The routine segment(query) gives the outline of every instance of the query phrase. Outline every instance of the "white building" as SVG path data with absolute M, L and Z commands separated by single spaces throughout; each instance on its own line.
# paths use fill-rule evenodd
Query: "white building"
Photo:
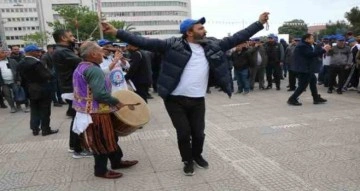
M 0 32 L 2 33 L 1 37 L 3 42 L 5 40 L 7 45 L 20 45 L 24 43 L 22 39 L 27 34 L 36 33 L 34 32 L 40 31 L 40 24 L 38 6 L 36 0 L 0 0 L 0 16 L 1 20 L 0 25 L 1 29 Z
M 101 13 L 105 16 L 107 21 L 116 20 L 120 21 L 124 21 L 128 24 L 130 24 L 136 29 L 133 31 L 139 32 L 143 35 L 148 37 L 157 38 L 166 38 L 174 36 L 180 36 L 179 27 L 180 22 L 186 18 L 191 18 L 191 0 L 101 0 Z
M 179 27 L 180 22 L 186 18 L 191 18 L 191 0 L 100 0 L 14 0 L 0 0 L 0 31 L 2 39 L 6 40 L 7 45 L 19 45 L 23 47 L 25 42 L 23 40 L 25 35 L 37 32 L 47 32 L 50 38 L 45 43 L 49 44 L 54 43 L 51 35 L 52 29 L 47 23 L 62 18 L 53 10 L 58 6 L 67 5 L 80 6 L 78 5 L 88 6 L 90 10 L 97 11 L 98 6 L 97 2 L 101 2 L 101 11 L 108 21 L 114 20 L 123 21 L 135 28 L 134 32 L 139 32 L 145 36 L 156 38 L 167 38 L 173 36 L 180 36 Z

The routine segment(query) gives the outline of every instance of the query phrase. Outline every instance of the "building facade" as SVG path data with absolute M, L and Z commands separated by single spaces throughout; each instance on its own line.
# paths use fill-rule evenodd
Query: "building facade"
M 46 24 L 58 20 L 62 21 L 58 14 L 53 10 L 58 6 L 65 5 L 80 6 L 78 5 L 87 6 L 93 11 L 100 9 L 103 16 L 109 21 L 113 20 L 122 21 L 134 28 L 133 32 L 138 32 L 147 37 L 156 38 L 166 38 L 174 36 L 180 36 L 179 27 L 180 22 L 186 18 L 191 18 L 191 0 L 0 0 L 0 24 L 1 40 L 8 45 L 19 45 L 23 47 L 25 43 L 24 38 L 27 34 L 32 34 L 36 32 L 47 33 L 49 38 L 45 40 L 44 45 L 54 43 L 51 34 L 53 29 Z
M 107 21 L 115 20 L 120 21 L 125 21 L 127 25 L 130 25 L 135 28 L 133 31 L 138 32 L 147 37 L 156 38 L 166 38 L 174 36 L 180 36 L 179 27 L 180 22 L 186 18 L 191 18 L 191 0 L 101 0 L 101 12 L 105 17 Z

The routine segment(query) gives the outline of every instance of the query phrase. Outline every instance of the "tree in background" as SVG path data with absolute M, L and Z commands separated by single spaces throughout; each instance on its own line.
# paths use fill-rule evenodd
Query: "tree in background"
M 78 34 L 77 39 L 81 41 L 89 39 L 92 37 L 99 36 L 98 21 L 98 17 L 96 11 L 90 11 L 88 7 L 82 6 L 73 6 L 66 5 L 55 8 L 55 11 L 58 12 L 61 19 L 56 20 L 52 23 L 47 24 L 55 30 L 62 29 L 68 29 L 72 31 L 74 35 Z
M 120 29 L 127 31 L 131 31 L 135 29 L 136 28 L 131 25 L 133 24 L 127 24 L 123 21 L 113 21 L 115 20 L 108 22 L 115 27 L 115 28 Z M 116 37 L 108 35 L 104 35 L 104 39 L 105 38 L 109 40 L 114 42 L 117 41 Z
M 73 6 L 66 5 L 55 8 L 55 11 L 59 13 L 60 19 L 56 20 L 52 23 L 48 23 L 49 26 L 53 28 L 53 30 L 62 29 L 68 29 L 72 31 L 74 35 L 78 35 L 76 39 L 80 41 L 91 40 L 96 40 L 100 38 L 100 33 L 98 25 L 98 17 L 97 12 L 91 11 L 88 7 L 82 6 Z M 111 21 L 109 22 L 117 28 L 129 31 L 135 29 L 132 25 L 127 25 L 122 21 Z M 104 36 L 110 40 L 116 40 L 116 38 L 108 36 Z
M 343 35 L 349 30 L 351 26 L 343 20 L 342 21 L 338 21 L 335 23 L 331 22 L 333 21 L 328 21 L 330 22 L 326 24 L 326 29 L 322 30 L 319 32 L 319 36 L 321 37 L 325 35 L 332 35 L 339 34 Z
M 278 28 L 278 33 L 281 34 L 289 34 L 290 37 L 300 37 L 304 35 L 308 32 L 308 27 L 306 23 L 303 20 L 299 19 L 295 19 L 290 21 L 285 22 L 282 26 Z
M 48 34 L 44 32 L 36 32 L 34 33 L 25 35 L 23 38 L 23 41 L 24 39 L 26 45 L 29 44 L 35 44 L 41 47 L 44 47 L 46 45 L 49 38 Z
M 350 31 L 351 30 L 356 35 L 360 35 L 360 11 L 359 7 L 353 7 L 350 11 L 345 13 L 345 17 L 349 22 L 351 25 Z

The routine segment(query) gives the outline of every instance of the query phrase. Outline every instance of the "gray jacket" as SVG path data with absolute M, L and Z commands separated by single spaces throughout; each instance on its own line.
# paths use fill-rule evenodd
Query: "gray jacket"
M 250 67 L 252 68 L 256 66 L 261 67 L 266 67 L 268 59 L 267 56 L 265 48 L 261 45 L 262 46 L 254 47 L 250 48 L 249 51 L 250 51 L 252 55 L 251 64 L 250 62 Z M 258 66 L 257 62 L 258 60 L 258 52 L 260 55 L 262 60 L 260 65 Z
M 341 48 L 337 46 L 335 46 L 329 51 L 328 55 L 331 56 L 330 66 L 341 65 L 351 65 L 352 63 L 352 54 L 351 50 L 349 46 L 344 46 L 346 47 Z
M 296 45 L 294 44 L 292 44 L 288 46 L 285 52 L 285 59 L 284 57 L 285 63 L 289 65 L 289 69 L 292 70 L 293 70 L 294 66 L 294 52 Z

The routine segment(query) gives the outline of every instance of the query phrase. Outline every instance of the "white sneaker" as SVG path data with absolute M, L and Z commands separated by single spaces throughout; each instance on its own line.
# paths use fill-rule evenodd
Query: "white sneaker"
M 74 149 L 73 148 L 69 148 L 68 151 L 70 153 L 74 153 Z

